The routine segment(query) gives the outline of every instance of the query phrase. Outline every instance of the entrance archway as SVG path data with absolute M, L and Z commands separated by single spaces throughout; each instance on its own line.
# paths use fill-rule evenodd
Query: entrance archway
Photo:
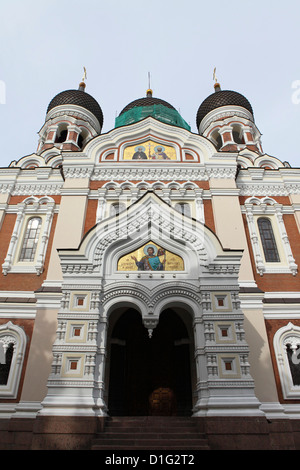
M 110 367 L 108 409 L 111 416 L 165 415 L 190 415 L 192 407 L 192 394 L 190 360 L 190 348 L 188 332 L 184 322 L 174 310 L 168 309 L 161 313 L 158 324 L 153 331 L 153 336 L 149 338 L 147 329 L 143 326 L 141 314 L 133 309 L 128 309 L 117 321 L 111 334 L 110 348 Z

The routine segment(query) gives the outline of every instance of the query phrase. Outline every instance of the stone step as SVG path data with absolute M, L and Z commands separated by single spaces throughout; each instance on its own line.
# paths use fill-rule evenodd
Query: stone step
M 170 445 L 165 446 L 156 444 L 155 446 L 150 446 L 146 445 L 140 446 L 129 446 L 125 445 L 125 446 L 119 445 L 121 446 L 98 445 L 92 446 L 91 450 L 95 450 L 102 451 L 104 450 L 109 451 L 115 451 L 119 450 L 126 451 L 130 450 L 139 451 L 156 451 L 169 450 L 176 451 L 176 450 L 181 452 L 186 451 L 186 452 L 191 451 L 210 450 L 208 445 L 206 444 L 202 446 L 194 446 L 196 447 L 189 446 L 185 446 L 181 445 L 176 447 L 175 445 L 169 446 Z
M 135 418 L 127 417 L 121 418 L 108 418 L 107 423 L 106 421 L 106 426 L 122 427 L 123 426 L 127 427 L 130 426 L 152 426 L 168 428 L 171 427 L 186 427 L 190 428 L 196 426 L 196 423 L 193 418 L 168 418 L 162 419 L 158 417 L 149 417 L 141 418 L 133 417 Z
M 103 433 L 101 438 L 106 439 L 134 439 L 139 438 L 143 433 L 144 439 L 161 439 L 165 438 L 166 434 L 165 432 L 157 431 L 148 431 L 144 430 L 138 431 L 127 430 L 123 430 L 123 432 L 115 432 L 111 430 Z M 202 433 L 191 432 L 182 434 L 171 430 L 168 434 L 169 439 L 200 439 L 198 438 L 204 439 L 205 435 Z
M 196 422 L 193 418 L 181 417 L 114 417 L 107 420 L 104 431 L 97 436 L 93 441 L 91 448 L 93 450 L 191 450 L 209 450 L 208 442 L 204 433 L 199 430 Z

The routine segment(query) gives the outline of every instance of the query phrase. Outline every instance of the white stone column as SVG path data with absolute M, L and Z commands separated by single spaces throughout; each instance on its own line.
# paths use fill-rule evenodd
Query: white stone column
M 52 247 L 49 263 L 46 282 L 62 281 L 62 274 L 57 250 L 67 248 L 77 248 L 82 240 L 85 218 L 88 194 L 89 178 L 74 178 L 67 178 L 62 189 L 62 194 Z
M 235 181 L 231 178 L 223 179 L 216 178 L 210 180 L 210 185 L 212 196 L 212 201 L 216 233 L 222 244 L 223 248 L 238 249 L 244 249 L 241 265 L 239 279 L 242 284 L 256 286 L 245 232 L 239 199 L 239 191 L 236 187 Z
M 108 323 L 106 317 L 102 316 L 99 321 L 98 328 L 98 348 L 96 360 L 95 391 L 95 396 L 96 414 L 99 416 L 105 416 L 107 413 L 107 405 L 105 402 L 105 376 L 107 353 L 107 335 Z
M 203 322 L 200 316 L 194 319 L 194 336 L 195 350 L 194 354 L 196 369 L 196 391 L 195 389 L 196 400 L 193 411 L 195 415 L 199 415 L 199 413 L 204 403 L 206 402 L 208 393 L 207 388 L 207 362 L 206 358 L 204 344 L 205 346 L 204 331 Z

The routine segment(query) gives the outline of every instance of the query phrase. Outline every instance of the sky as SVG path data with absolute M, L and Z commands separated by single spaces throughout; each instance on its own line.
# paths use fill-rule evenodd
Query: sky
M 113 129 L 116 115 L 131 101 L 145 96 L 150 72 L 153 96 L 163 99 L 173 105 L 190 125 L 192 132 L 196 133 L 196 113 L 202 101 L 214 91 L 213 71 L 214 67 L 222 89 L 234 90 L 244 95 L 252 105 L 256 124 L 262 135 L 262 145 L 265 153 L 289 162 L 293 167 L 300 167 L 299 131 L 300 127 L 300 81 L 299 38 L 300 0 L 243 0 L 215 0 L 210 2 L 199 0 L 126 0 L 71 0 L 0 0 L 0 130 L 1 142 L 0 167 L 8 166 L 10 162 L 37 151 L 38 133 L 44 123 L 48 104 L 56 94 L 68 89 L 77 89 L 83 75 L 83 66 L 87 69 L 86 91 L 98 101 L 104 114 L 103 134 Z

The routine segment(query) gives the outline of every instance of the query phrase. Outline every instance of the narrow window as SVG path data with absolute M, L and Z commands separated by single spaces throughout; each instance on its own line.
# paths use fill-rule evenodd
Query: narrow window
M 35 256 L 38 242 L 42 219 L 39 217 L 34 217 L 29 219 L 25 233 L 22 247 L 19 259 L 19 261 L 34 261 Z
M 1 361 L 0 366 L 0 385 L 6 385 L 8 380 L 13 354 L 14 349 L 12 344 L 13 343 L 9 344 L 5 352 L 5 348 L 4 350 L 4 354 L 5 358 L 4 361 Z
M 233 126 L 232 133 L 234 142 L 236 142 L 238 144 L 242 144 L 246 143 L 244 141 L 242 129 L 240 126 Z
M 58 132 L 58 133 L 55 140 L 55 143 L 62 143 L 66 141 L 68 132 L 67 129 L 65 129 Z
M 77 144 L 80 149 L 82 149 L 83 145 L 83 137 L 81 133 L 78 137 L 78 141 Z
M 223 144 L 221 136 L 218 131 L 219 130 L 215 130 L 211 135 L 213 142 L 219 151 Z
M 110 212 L 110 216 L 115 216 L 124 211 L 125 209 L 126 208 L 124 203 L 114 203 L 111 205 Z
M 300 350 L 299 352 L 300 345 L 298 344 L 296 348 L 297 349 L 292 349 L 291 345 L 287 343 L 286 349 L 288 360 L 289 365 L 293 382 L 293 385 L 299 386 L 300 384 L 300 366 L 298 357 Z
M 279 262 L 280 260 L 275 239 L 271 223 L 269 219 L 262 217 L 258 219 L 258 225 L 261 239 L 265 257 L 266 262 Z
M 190 205 L 187 203 L 177 203 L 175 206 L 175 210 L 184 215 L 188 217 L 191 217 Z
M 77 144 L 80 150 L 81 149 L 82 149 L 87 141 L 88 133 L 86 130 L 87 129 L 82 129 L 78 137 Z

